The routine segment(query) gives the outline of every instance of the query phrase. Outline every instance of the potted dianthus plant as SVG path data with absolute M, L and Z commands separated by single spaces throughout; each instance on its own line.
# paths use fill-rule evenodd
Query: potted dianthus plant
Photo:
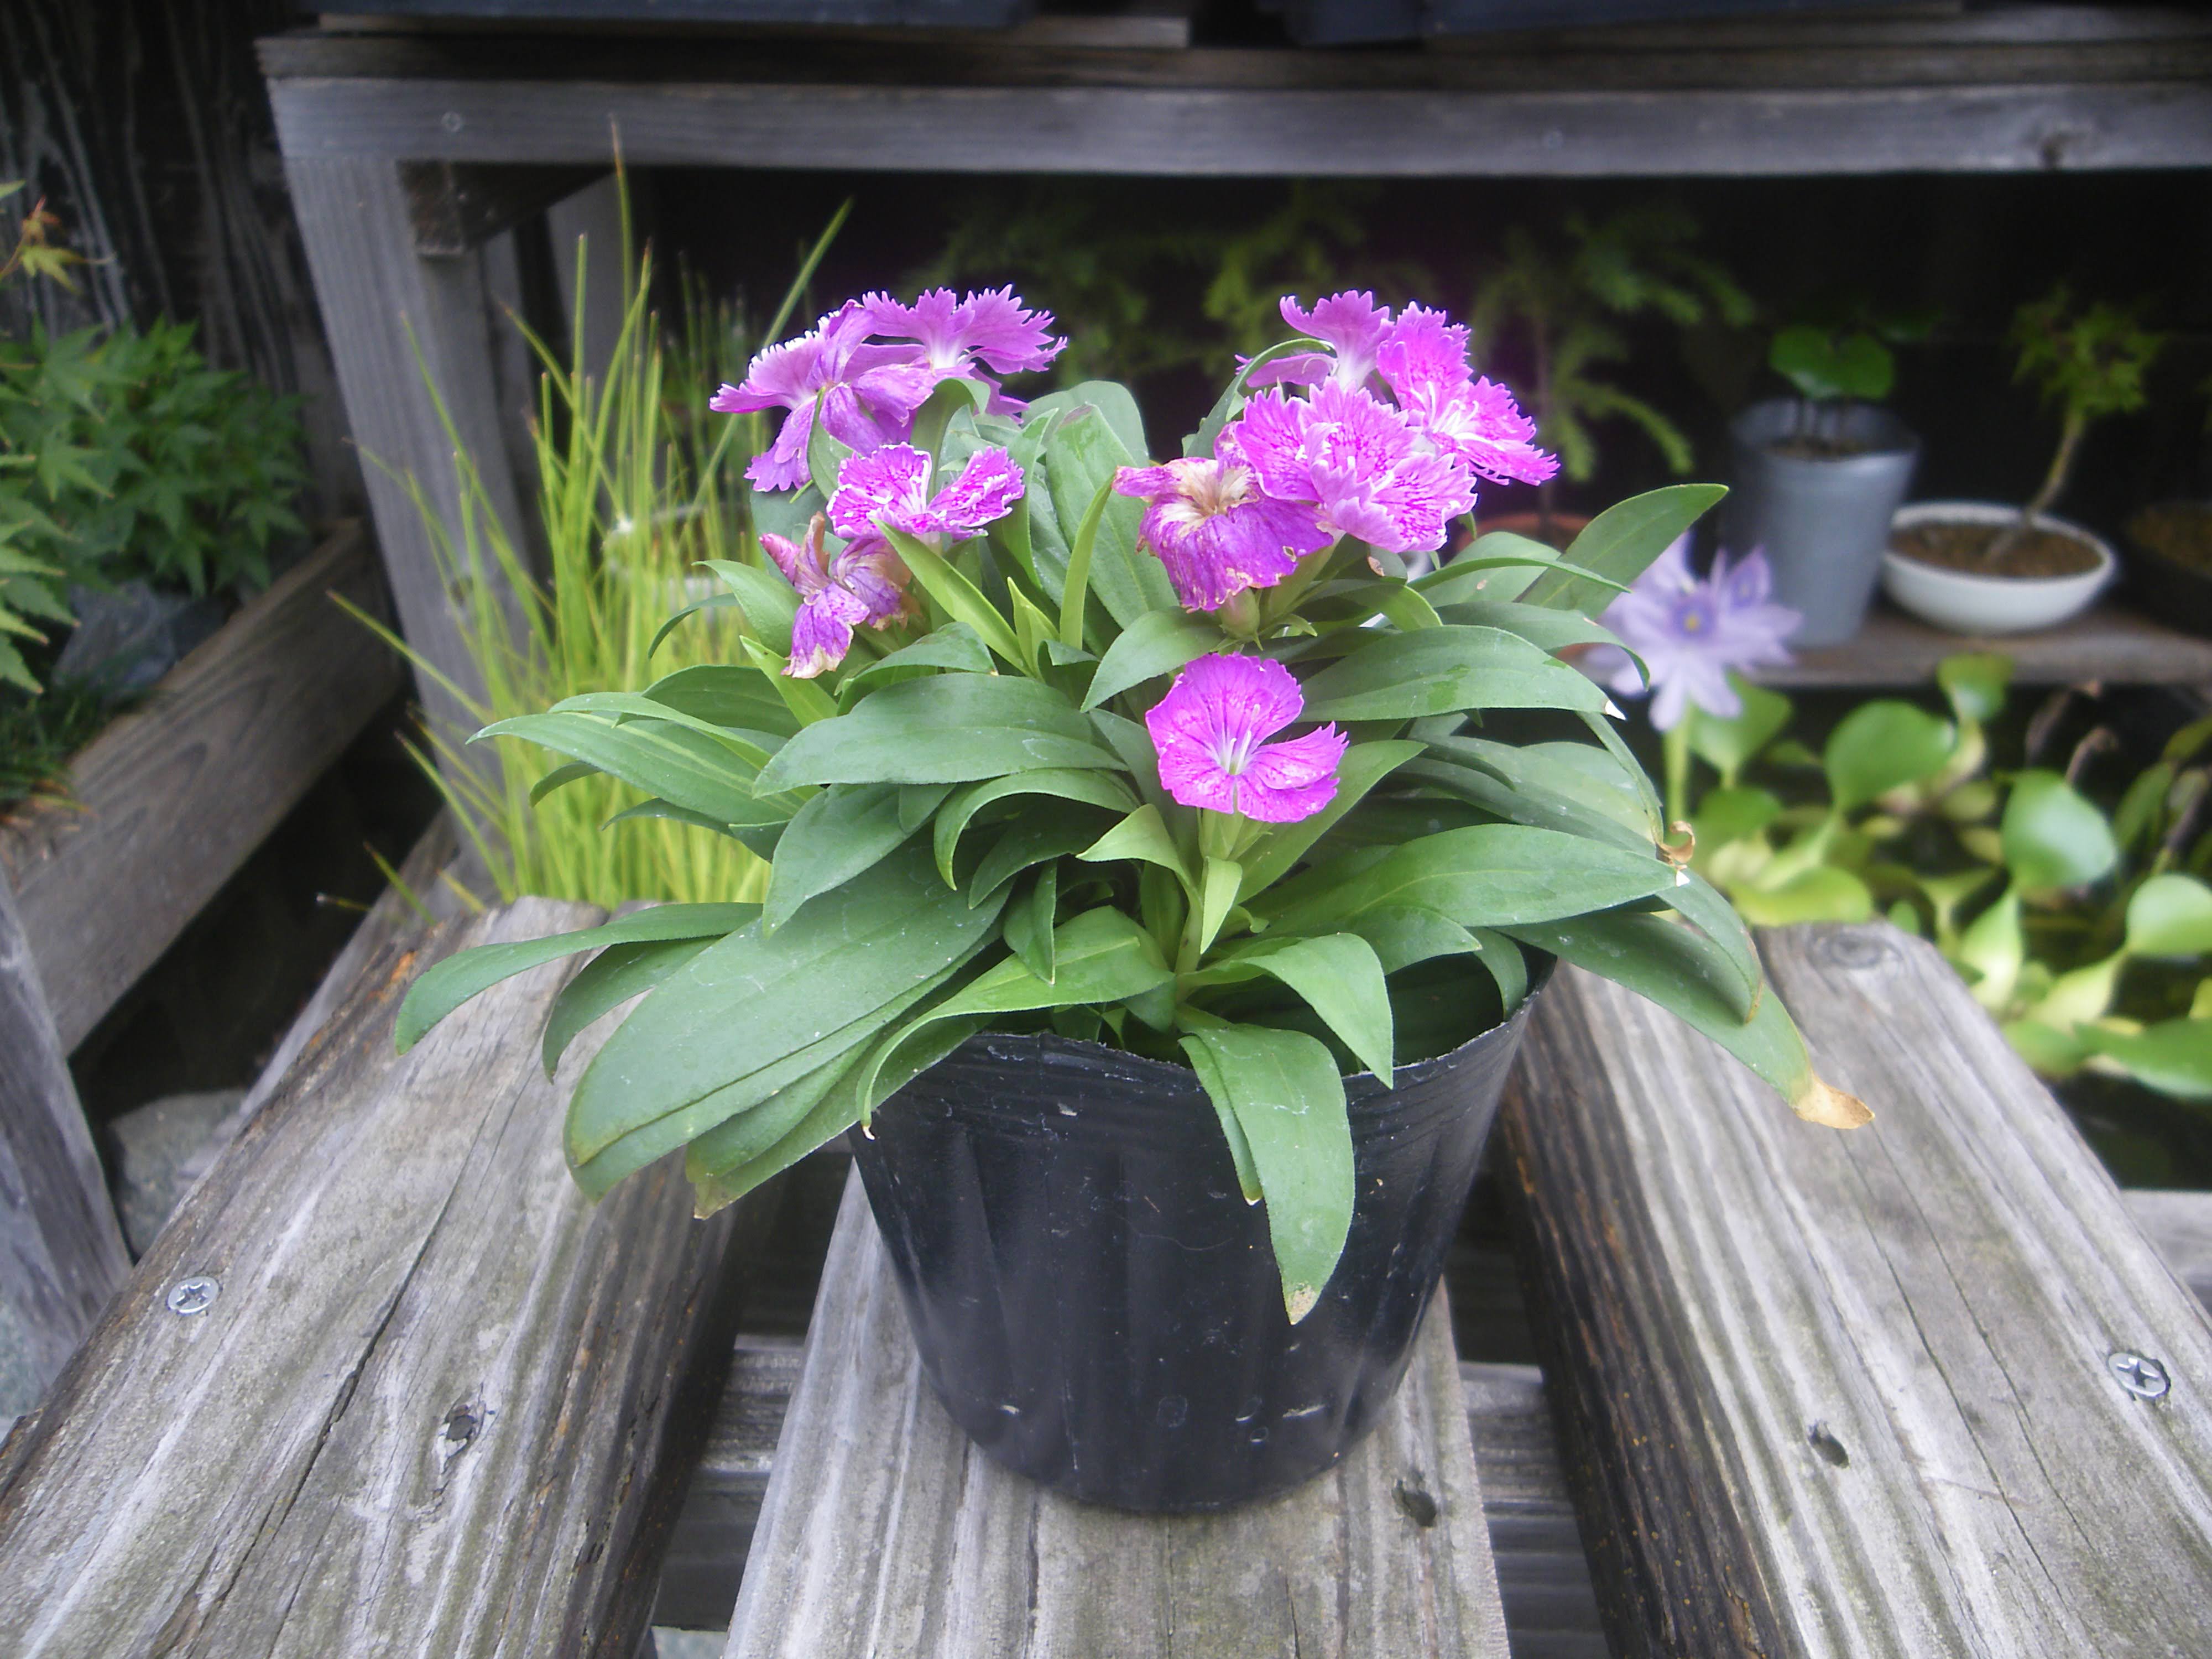
M 1509 397 L 1471 372 L 1465 330 L 1417 305 L 1395 316 L 1360 293 L 1281 307 L 1297 336 L 1244 363 L 1181 453 L 1155 459 L 1126 390 L 1094 382 L 1021 404 L 1001 379 L 1045 367 L 1062 343 L 1007 290 L 907 304 L 871 295 L 761 356 L 717 407 L 786 411 L 772 446 L 750 464 L 761 557 L 714 562 L 745 658 L 585 696 L 488 729 L 571 758 L 546 784 L 598 769 L 647 792 L 650 811 L 738 837 L 773 860 L 764 903 L 663 905 L 577 933 L 463 952 L 422 975 L 399 1016 L 403 1046 L 476 991 L 539 962 L 591 951 L 550 1012 L 547 1063 L 598 1018 L 641 996 L 574 1079 L 565 1139 L 575 1178 L 590 1194 L 680 1149 L 704 1215 L 848 1131 L 929 1376 L 951 1416 L 995 1458 L 1082 1498 L 1139 1510 L 1213 1509 L 1291 1486 L 1341 1457 L 1390 1399 L 1434 1289 L 1521 1027 L 1557 957 L 1647 994 L 1741 1056 L 1810 1120 L 1849 1127 L 1867 1109 L 1821 1082 L 1726 899 L 1687 868 L 1601 689 L 1553 653 L 1613 636 L 1588 618 L 1720 494 L 1682 485 L 1613 507 L 1566 553 L 1495 533 L 1418 580 L 1403 561 L 1441 547 L 1484 480 L 1526 471 L 1531 441 Z
M 2083 611 L 2118 574 L 2117 556 L 2100 536 L 2051 513 L 2070 480 L 2082 440 L 2096 420 L 2143 406 L 2145 375 L 2165 343 L 2130 311 L 2103 301 L 2077 309 L 2063 285 L 2017 310 L 2010 335 L 2017 356 L 2015 380 L 2033 382 L 2061 414 L 2060 441 L 2040 486 L 2025 507 L 1967 501 L 1917 501 L 1898 513 L 1882 562 L 1882 588 L 1895 603 L 1935 625 L 1972 635 L 2000 635 L 2051 627 Z

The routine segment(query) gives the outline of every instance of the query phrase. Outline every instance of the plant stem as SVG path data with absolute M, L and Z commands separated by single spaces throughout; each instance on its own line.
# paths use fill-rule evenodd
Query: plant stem
M 1686 710 L 1683 718 L 1662 734 L 1666 817 L 1669 824 L 1689 818 L 1687 799 L 1691 766 L 1691 754 L 1689 726 L 1690 714 Z
M 1991 541 L 1980 557 L 1984 566 L 1994 567 L 2033 529 L 2033 520 L 2054 505 L 2063 492 L 2089 422 L 2079 410 L 2069 410 L 2063 428 L 2060 444 L 2043 483 L 2014 522 Z

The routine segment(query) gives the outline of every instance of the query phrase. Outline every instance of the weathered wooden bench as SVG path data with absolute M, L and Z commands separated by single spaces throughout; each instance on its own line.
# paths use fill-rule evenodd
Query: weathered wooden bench
M 1846 1139 L 1799 1126 L 1705 1042 L 1595 980 L 1562 974 L 1533 1028 L 1499 1150 L 1545 1369 L 1455 1362 L 1448 1318 L 1431 1317 L 1401 1406 L 1345 1468 L 1291 1497 L 1229 1517 L 1144 1522 L 1061 1503 L 971 1454 L 921 1386 L 862 1203 L 848 1193 L 804 1343 L 732 1335 L 780 1188 L 702 1224 L 667 1165 L 586 1206 L 560 1167 L 557 1091 L 537 1069 L 536 1025 L 562 972 L 550 968 L 492 992 L 404 1058 L 391 1054 L 391 1017 L 412 974 L 459 944 L 573 926 L 584 908 L 533 902 L 423 933 L 393 927 L 261 1111 L 183 1207 L 0 1461 L 0 1653 L 635 1654 L 653 1622 L 731 1624 L 729 1655 L 1498 1654 L 1544 1659 L 1605 1650 L 1642 1655 L 2212 1652 L 2212 1323 L 2133 1217 L 2212 1238 L 2201 1206 L 2170 1195 L 2124 1202 L 2057 1109 L 1931 952 L 1885 928 L 1796 930 L 1765 942 L 1828 1073 L 1881 1107 L 1876 1127 Z

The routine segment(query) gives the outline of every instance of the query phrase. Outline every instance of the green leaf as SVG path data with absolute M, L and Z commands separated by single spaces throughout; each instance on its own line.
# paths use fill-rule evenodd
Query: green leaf
M 1100 771 L 1047 769 L 1014 774 L 959 788 L 939 811 L 933 828 L 933 847 L 939 871 L 948 885 L 956 884 L 955 864 L 959 841 L 977 813 L 996 802 L 1018 795 L 1048 796 L 1120 812 L 1128 812 L 1138 805 L 1133 791 L 1117 775 Z
M 1734 967 L 1705 934 L 1656 915 L 1617 911 L 1544 924 L 1510 927 L 1502 930 L 1514 938 L 1622 986 L 1674 1014 L 1743 1061 L 1780 1092 L 1801 1117 L 1833 1127 L 1856 1127 L 1872 1119 L 1864 1104 L 1826 1084 L 1814 1074 L 1802 1036 L 1778 996 L 1763 996 L 1749 1022 L 1741 1018 Z
M 1776 887 L 1741 886 L 1734 890 L 1735 907 L 1745 921 L 1754 926 L 1774 927 L 1816 922 L 1853 923 L 1867 921 L 1874 914 L 1873 896 L 1863 881 L 1850 872 L 1831 866 L 1816 866 L 1801 872 Z
M 622 1003 L 653 988 L 713 942 L 711 937 L 615 945 L 602 951 L 576 973 L 559 992 L 548 1014 L 541 1044 L 542 1060 L 546 1076 L 551 1078 L 568 1045 L 592 1023 Z
M 395 1048 L 403 1054 L 460 1004 L 501 981 L 563 957 L 616 945 L 716 938 L 747 927 L 758 915 L 759 907 L 752 904 L 663 904 L 598 927 L 534 940 L 479 946 L 451 956 L 426 970 L 410 986 L 396 1020 Z
M 820 421 L 818 406 L 810 417 L 811 422 L 807 441 L 807 457 L 811 485 L 826 501 L 835 493 L 843 463 L 854 453 L 853 449 L 831 435 Z
M 2130 954 L 2154 957 L 2192 957 L 2212 950 L 2212 889 L 2195 878 L 2176 872 L 2150 876 L 2130 897 L 2126 910 L 2126 948 Z
M 1077 854 L 1097 840 L 1097 817 L 1087 810 L 1048 805 L 1042 809 L 1024 813 L 1012 822 L 980 862 L 967 888 L 972 902 L 979 902 L 1020 872 L 1041 862 Z
M 2150 1025 L 2137 1032 L 2117 1031 L 2096 1025 L 2077 1027 L 2072 1036 L 2084 1046 L 2118 1065 L 2145 1087 L 2184 1101 L 2212 1102 L 2212 1018 L 2178 1018 Z
M 809 726 L 789 741 L 762 770 L 759 787 L 777 790 L 803 782 L 963 782 L 1039 768 L 1113 769 L 1121 765 L 1117 757 L 1092 741 L 1093 729 L 1061 695 L 1036 681 L 994 675 L 947 674 L 887 685 L 867 696 L 850 713 Z
M 799 809 L 779 844 L 772 866 L 761 923 L 763 933 L 771 933 L 787 923 L 806 902 L 856 877 L 893 852 L 912 832 L 901 820 L 901 790 L 897 785 L 833 786 L 817 793 Z
M 1586 526 L 1567 550 L 1564 560 L 1617 582 L 1631 585 L 1659 555 L 1727 494 L 1725 487 L 1708 484 L 1672 485 L 1630 498 L 1602 512 Z M 1526 603 L 1589 612 L 1607 604 L 1607 589 L 1585 577 L 1554 571 L 1540 574 L 1522 596 Z
M 1267 1207 L 1269 1231 L 1291 1323 L 1297 1324 L 1314 1310 L 1343 1252 L 1355 1200 L 1354 1161 L 1342 1080 L 1325 1044 L 1305 1034 L 1244 1024 L 1194 1031 L 1182 1038 L 1182 1047 L 1209 1096 L 1243 1130 Z
M 1880 699 L 1860 705 L 1838 723 L 1825 747 L 1823 761 L 1835 807 L 1847 812 L 1870 803 L 1890 790 L 1933 776 L 1949 761 L 1957 736 L 1954 725 L 1899 700 Z
M 1080 648 L 1085 642 L 1085 615 L 1089 594 L 1091 574 L 1099 530 L 1107 509 L 1115 497 L 1111 477 L 1100 485 L 1080 523 L 1072 545 L 1061 601 L 1058 636 L 1065 645 Z
M 748 781 L 750 769 L 719 740 L 657 719 L 616 722 L 587 714 L 547 714 L 516 717 L 483 728 L 471 742 L 501 735 L 522 738 L 590 764 L 647 793 L 721 823 L 754 824 L 783 821 L 790 812 L 787 805 L 757 797 Z
M 994 667 L 990 653 L 973 628 L 956 620 L 909 645 L 860 669 L 843 683 L 841 691 L 848 698 L 859 690 L 904 679 L 922 671 L 939 669 L 989 675 Z
M 712 664 L 684 668 L 648 685 L 643 696 L 681 713 L 720 726 L 787 737 L 796 732 L 799 724 L 769 678 L 756 666 Z
M 1273 827 L 1243 856 L 1244 873 L 1239 897 L 1247 903 L 1285 876 L 1327 832 L 1346 817 L 1387 775 L 1423 753 L 1424 744 L 1405 739 L 1350 744 L 1339 764 L 1337 793 L 1322 811 L 1298 822 Z
M 1970 989 L 1978 1002 L 1993 1012 L 2000 1012 L 2010 1003 L 2026 958 L 2026 943 L 2021 918 L 2019 885 L 2008 884 L 1997 900 L 1989 906 L 1964 930 L 1950 955 L 1955 965 L 1970 976 Z
M 698 1212 L 704 1216 L 727 1204 L 859 1121 L 858 1101 L 850 1086 L 861 1057 L 848 1050 L 788 1085 L 750 1110 L 740 1112 L 699 1134 L 690 1145 L 685 1157 L 685 1171 L 698 1190 Z M 781 1164 L 774 1162 L 776 1151 L 798 1142 L 809 1128 L 816 1132 Z M 849 1108 L 849 1115 L 840 1116 L 841 1108 Z
M 1237 901 L 1243 872 L 1242 866 L 1234 860 L 1209 855 L 1205 858 L 1199 896 L 1200 927 L 1197 947 L 1201 953 L 1211 947 Z
M 1510 745 L 1471 736 L 1431 738 L 1431 750 L 1439 760 L 1477 767 L 1500 778 L 1517 792 L 1572 805 L 1599 820 L 1621 828 L 1639 845 L 1654 844 L 1662 830 L 1647 799 L 1648 780 L 1602 747 L 1565 741 Z
M 565 786 L 587 777 L 603 775 L 598 767 L 583 762 L 570 762 L 556 768 L 547 773 L 533 784 L 529 793 L 529 803 L 534 806 L 548 795 Z
M 1221 646 L 1224 637 L 1211 619 L 1173 610 L 1146 612 L 1120 634 L 1101 659 L 1081 707 L 1087 710 L 1136 685 L 1176 671 Z
M 1548 568 L 1559 564 L 1559 550 L 1532 538 L 1504 531 L 1480 533 L 1471 545 L 1444 566 L 1413 580 L 1413 586 L 1437 605 L 1482 600 L 1509 601 L 1517 599 Z
M 1130 450 L 1105 411 L 1127 402 L 1126 390 L 1103 383 L 1088 383 L 1074 391 L 1098 399 L 1087 407 L 1074 407 L 1054 420 L 1045 440 L 1046 477 L 1058 522 L 1061 526 L 1079 526 L 1093 501 L 1121 467 L 1142 463 L 1141 453 Z M 1141 550 L 1138 538 L 1145 505 L 1138 499 L 1112 495 L 1101 517 L 1093 545 L 1088 588 L 1117 623 L 1125 629 L 1146 611 L 1176 609 L 1175 592 L 1159 560 Z M 1036 405 L 1053 401 L 1042 398 L 1032 405 L 1030 422 L 1037 420 Z
M 1719 771 L 1724 782 L 1732 784 L 1744 769 L 1788 726 L 1794 714 L 1794 704 L 1788 696 L 1753 684 L 1731 670 L 1728 681 L 1741 700 L 1741 711 L 1734 717 L 1716 717 L 1692 702 L 1687 710 L 1688 741 L 1692 752 Z
M 2085 885 L 2107 874 L 2118 860 L 2118 848 L 2104 815 L 2054 771 L 2031 769 L 2016 775 L 1999 830 L 2006 864 L 2018 886 L 2030 892 Z
M 1443 623 L 1455 625 L 1494 627 L 1519 636 L 1547 653 L 1555 654 L 1570 647 L 1592 644 L 1610 646 L 1626 651 L 1629 648 L 1609 629 L 1577 613 L 1510 601 L 1484 600 L 1443 605 L 1435 613 Z
M 1101 907 L 1083 913 L 1054 930 L 1053 952 L 1057 973 L 1048 981 L 1018 956 L 1002 961 L 953 995 L 880 1041 L 863 1064 L 858 1087 L 865 1113 L 872 1111 L 892 1091 L 882 1081 L 887 1067 L 896 1067 L 897 1055 L 935 1024 L 970 1017 L 994 1018 L 1012 1012 L 1118 1003 L 1173 982 L 1153 941 L 1133 921 L 1118 910 Z
M 890 544 L 905 562 L 916 580 L 949 617 L 969 627 L 982 641 L 1011 665 L 1026 671 L 1030 669 L 1011 624 L 969 579 L 922 540 L 886 526 L 879 526 Z
M 1743 787 L 1717 787 L 1705 793 L 1692 821 L 1697 853 L 1701 858 L 1731 843 L 1749 838 L 1771 824 L 1783 811 L 1783 802 L 1768 790 Z
M 787 655 L 792 647 L 792 630 L 800 598 L 793 586 L 780 573 L 732 561 L 713 560 L 703 562 L 726 587 L 744 614 L 750 627 L 761 641 L 779 654 Z
M 2014 668 L 2013 660 L 2003 653 L 1959 653 L 1945 659 L 1937 665 L 1936 679 L 1960 721 L 1988 722 L 2002 712 Z
M 1433 909 L 1466 926 L 1504 928 L 1602 909 L 1661 894 L 1674 883 L 1674 871 L 1654 855 L 1603 845 L 1574 836 L 1516 824 L 1487 824 L 1446 830 L 1401 846 L 1355 873 L 1339 878 L 1332 866 L 1309 873 L 1271 895 L 1258 908 L 1273 912 L 1276 927 L 1303 933 L 1333 931 L 1370 908 L 1407 905 Z
M 1173 873 L 1187 891 L 1194 890 L 1198 883 L 1170 835 L 1157 806 L 1146 805 L 1133 811 L 1075 856 L 1087 862 L 1105 862 L 1128 859 L 1155 865 Z
M 1382 907 L 1363 913 L 1352 922 L 1352 930 L 1370 945 L 1385 975 L 1425 961 L 1456 954 L 1480 954 L 1483 947 L 1474 933 L 1437 912 L 1417 906 Z
M 1027 892 L 1008 908 L 1003 927 L 1004 939 L 1013 953 L 1036 977 L 1049 984 L 1056 980 L 1055 932 L 1058 863 L 1045 863 Z
M 1376 950 L 1358 933 L 1343 933 L 1312 938 L 1266 939 L 1185 979 L 1193 988 L 1237 983 L 1262 973 L 1277 980 L 1302 998 L 1386 1088 L 1395 1079 L 1393 1018 L 1383 967 Z
M 899 786 L 898 821 L 902 828 L 910 832 L 930 820 L 957 786 L 943 784 Z
M 1580 672 L 1516 635 L 1491 628 L 1444 626 L 1410 635 L 1386 634 L 1313 676 L 1304 685 L 1304 718 L 1315 720 L 1396 720 L 1478 708 L 1565 708 L 1597 712 L 1607 705 L 1605 692 Z
M 739 642 L 749 661 L 765 677 L 801 728 L 834 717 L 838 711 L 833 698 L 811 678 L 789 675 L 787 657 L 771 651 L 752 638 L 743 638 Z
M 724 939 L 678 970 L 632 1012 L 587 1066 L 571 1098 L 565 1133 L 570 1165 L 587 1193 L 601 1194 L 623 1174 L 751 1105 L 871 1037 L 902 1012 L 918 986 L 951 971 L 996 936 L 999 904 L 974 908 L 939 884 L 924 848 L 909 848 L 818 899 L 804 918 L 770 934 L 751 926 Z

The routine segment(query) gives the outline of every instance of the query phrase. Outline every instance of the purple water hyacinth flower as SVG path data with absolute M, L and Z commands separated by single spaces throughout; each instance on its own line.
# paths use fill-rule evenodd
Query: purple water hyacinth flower
M 1238 592 L 1274 586 L 1294 570 L 1299 556 L 1327 548 L 1334 538 L 1320 528 L 1313 507 L 1262 495 L 1254 470 L 1243 461 L 1231 434 L 1224 431 L 1216 457 L 1179 459 L 1155 467 L 1120 469 L 1115 479 L 1115 492 L 1148 502 L 1140 532 L 1143 540 L 1164 565 L 1182 605 L 1193 611 L 1217 611 Z
M 738 413 L 781 408 L 788 411 L 770 448 L 752 460 L 745 476 L 758 488 L 774 490 L 796 489 L 808 481 L 807 445 L 815 422 L 856 453 L 865 453 L 907 436 L 915 414 L 938 380 L 915 344 L 866 344 L 874 324 L 857 301 L 821 319 L 813 332 L 768 348 L 753 359 L 743 384 L 722 386 L 708 405 L 718 413 Z
M 957 301 L 951 290 L 941 288 L 921 293 L 911 307 L 877 292 L 862 300 L 878 335 L 920 343 L 924 361 L 939 378 L 963 374 L 977 360 L 998 374 L 1040 370 L 1048 366 L 1068 343 L 1051 336 L 1052 313 L 1027 309 L 1009 287 L 969 294 Z
M 1323 530 L 1396 552 L 1431 551 L 1443 546 L 1449 520 L 1472 509 L 1475 492 L 1463 461 L 1427 446 L 1407 416 L 1366 392 L 1330 382 L 1317 388 L 1310 400 L 1291 399 L 1275 391 L 1256 394 L 1223 436 L 1255 470 L 1266 493 L 1282 500 L 1313 504 Z
M 1348 291 L 1322 299 L 1309 311 L 1292 295 L 1283 296 L 1278 307 L 1285 322 L 1303 334 L 1325 342 L 1331 349 L 1330 354 L 1300 353 L 1272 361 L 1249 374 L 1247 384 L 1255 388 L 1275 385 L 1316 385 L 1326 380 L 1349 386 L 1362 386 L 1375 370 L 1376 353 L 1391 329 L 1391 311 L 1376 304 L 1372 293 Z
M 802 542 L 796 543 L 773 532 L 761 532 L 762 545 L 802 598 L 793 624 L 793 644 L 785 673 L 787 677 L 809 679 L 838 665 L 850 648 L 854 627 L 863 624 L 882 629 L 902 618 L 909 610 L 904 588 L 911 575 L 885 541 L 872 531 L 834 554 L 824 553 L 825 515 L 815 514 Z
M 1163 786 L 1180 804 L 1275 823 L 1297 822 L 1323 810 L 1334 798 L 1338 786 L 1337 769 L 1348 741 L 1333 723 L 1292 740 L 1264 741 L 1299 717 L 1304 706 L 1301 689 L 1283 665 L 1262 657 L 1217 655 L 1199 658 L 1182 671 L 1167 695 L 1146 714 Z
M 909 535 L 961 539 L 1006 514 L 1023 492 L 1024 476 L 1006 449 L 988 447 L 972 454 L 955 481 L 932 495 L 930 489 L 933 463 L 929 455 L 906 444 L 894 444 L 845 460 L 828 508 L 831 526 L 840 535 L 854 538 L 874 535 L 878 521 Z
M 1741 714 L 1741 698 L 1729 682 L 1729 671 L 1789 664 L 1793 659 L 1784 643 L 1802 621 L 1801 612 L 1771 601 L 1771 574 L 1762 550 L 1755 550 L 1731 569 L 1726 554 L 1719 555 L 1711 574 L 1701 580 L 1689 568 L 1689 536 L 1686 532 L 1650 566 L 1628 592 L 1614 599 L 1600 619 L 1646 663 L 1650 673 L 1651 720 L 1657 730 L 1672 730 L 1692 704 L 1720 719 Z M 1623 653 L 1607 646 L 1588 654 L 1583 667 L 1617 692 L 1633 695 L 1644 689 L 1634 665 Z
M 1477 475 L 1500 483 L 1540 483 L 1558 472 L 1557 459 L 1534 447 L 1535 425 L 1522 413 L 1507 387 L 1474 374 L 1469 362 L 1468 329 L 1447 322 L 1443 313 L 1410 304 L 1376 353 L 1376 369 L 1414 425 L 1437 447 L 1456 455 Z

